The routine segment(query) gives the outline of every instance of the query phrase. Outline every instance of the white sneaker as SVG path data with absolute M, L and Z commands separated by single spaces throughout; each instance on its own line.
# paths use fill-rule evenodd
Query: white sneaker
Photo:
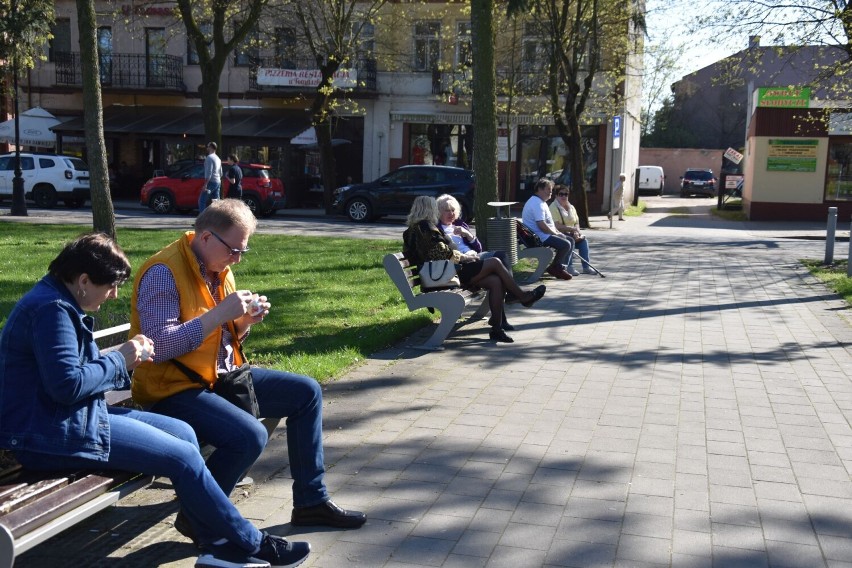
M 579 272 L 572 266 L 566 266 L 566 271 L 573 276 L 578 276 L 579 274 Z

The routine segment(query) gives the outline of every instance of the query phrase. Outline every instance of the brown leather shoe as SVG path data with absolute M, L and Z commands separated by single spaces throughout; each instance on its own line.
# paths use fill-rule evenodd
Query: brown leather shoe
M 551 266 L 545 271 L 558 279 L 567 280 L 571 280 L 572 276 L 560 266 L 561 267 L 557 267 Z
M 319 505 L 301 508 L 294 508 L 291 517 L 291 525 L 298 526 L 329 526 L 337 528 L 359 528 L 366 522 L 367 518 L 363 512 L 346 510 L 336 505 L 333 501 L 329 500 Z

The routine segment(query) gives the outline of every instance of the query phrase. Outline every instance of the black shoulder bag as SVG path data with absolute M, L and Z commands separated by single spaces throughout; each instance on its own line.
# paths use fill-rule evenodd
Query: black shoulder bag
M 254 388 L 250 365 L 246 362 L 239 367 L 230 371 L 219 374 L 217 379 L 211 387 L 199 374 L 176 359 L 170 360 L 190 379 L 215 393 L 256 418 L 260 418 L 259 406 Z M 246 361 L 241 345 L 239 345 L 239 351 L 243 361 Z M 235 337 L 235 329 L 231 325 L 231 330 Z

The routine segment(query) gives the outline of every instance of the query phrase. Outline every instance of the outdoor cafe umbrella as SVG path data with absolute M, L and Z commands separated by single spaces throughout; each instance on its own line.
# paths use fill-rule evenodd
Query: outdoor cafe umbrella
M 59 120 L 50 113 L 39 107 L 35 107 L 24 112 L 19 115 L 19 142 L 20 146 L 54 147 L 56 143 L 56 134 L 50 128 L 59 124 Z M 0 123 L 0 142 L 15 144 L 15 118 Z

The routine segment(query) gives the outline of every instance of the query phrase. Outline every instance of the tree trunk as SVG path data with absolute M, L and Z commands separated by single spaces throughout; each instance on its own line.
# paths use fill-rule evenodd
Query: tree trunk
M 577 114 L 567 113 L 567 127 L 568 137 L 562 136 L 570 154 L 570 162 L 572 186 L 570 194 L 570 199 L 577 211 L 581 228 L 589 228 L 588 202 L 586 189 L 585 170 L 581 130 Z
M 97 22 L 93 0 L 77 0 L 78 20 L 81 59 L 85 136 L 90 179 L 90 189 L 94 230 L 116 237 L 114 208 L 110 196 L 107 157 L 103 132 L 103 113 L 101 96 L 100 73 L 96 34 Z
M 496 77 L 494 55 L 494 43 L 493 0 L 471 0 L 471 37 L 473 60 L 473 76 L 472 87 L 473 93 L 472 116 L 474 144 L 473 167 L 476 177 L 474 213 L 477 235 L 488 249 L 487 219 L 495 215 L 496 211 L 486 203 L 496 201 L 498 193 L 497 148 Z
M 219 148 L 218 152 L 220 156 L 224 156 L 226 151 L 222 146 L 222 132 L 221 119 L 222 107 L 219 97 L 219 82 L 221 71 L 217 72 L 213 69 L 211 64 L 202 68 L 206 71 L 203 75 L 200 91 L 205 133 L 207 137 L 206 143 L 215 142 Z

